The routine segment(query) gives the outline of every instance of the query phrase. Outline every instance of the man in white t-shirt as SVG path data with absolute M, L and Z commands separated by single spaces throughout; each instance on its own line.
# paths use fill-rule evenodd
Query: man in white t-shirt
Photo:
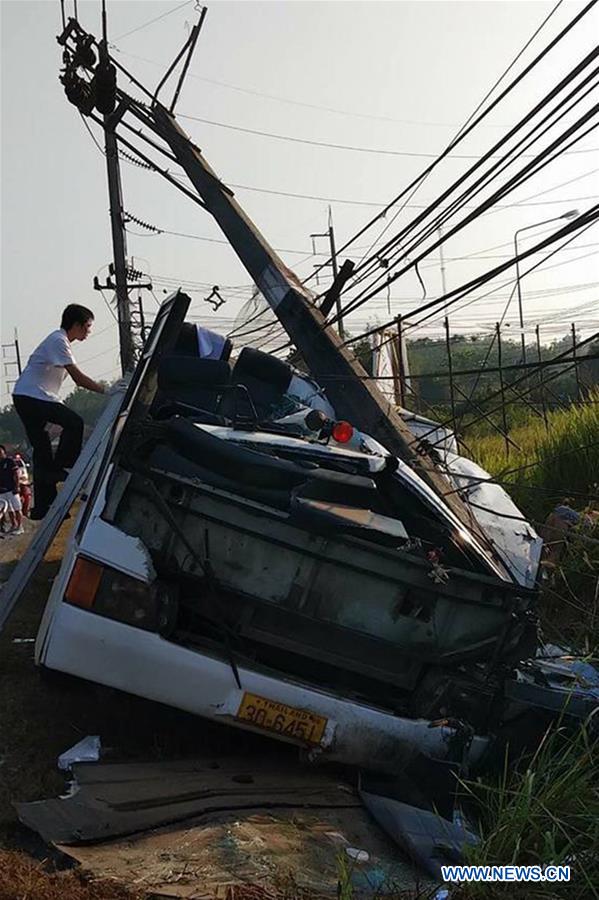
M 31 519 L 43 519 L 57 492 L 56 485 L 67 477 L 67 470 L 73 466 L 81 450 L 83 434 L 83 421 L 79 415 L 64 405 L 59 397 L 59 391 L 68 372 L 76 385 L 98 393 L 104 393 L 104 386 L 88 377 L 78 368 L 71 349 L 72 342 L 86 339 L 90 332 L 94 318 L 92 311 L 78 304 L 69 304 L 62 313 L 61 327 L 47 336 L 31 355 L 13 390 L 13 401 L 15 409 L 22 421 L 33 451 L 35 506 L 31 513 Z M 55 457 L 46 427 L 48 423 L 60 425 L 62 431 Z

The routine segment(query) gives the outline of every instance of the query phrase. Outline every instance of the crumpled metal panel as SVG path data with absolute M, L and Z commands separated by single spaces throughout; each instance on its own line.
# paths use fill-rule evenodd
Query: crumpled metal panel
M 359 807 L 360 803 L 352 789 L 327 775 L 304 770 L 299 766 L 278 766 L 271 761 L 263 763 L 255 761 L 245 764 L 237 760 L 213 762 L 205 760 L 147 763 L 77 763 L 73 765 L 74 784 L 71 793 L 65 797 L 16 805 L 21 822 L 36 831 L 48 842 L 67 844 L 100 840 L 133 833 L 217 811 L 247 809 L 333 807 L 346 808 Z

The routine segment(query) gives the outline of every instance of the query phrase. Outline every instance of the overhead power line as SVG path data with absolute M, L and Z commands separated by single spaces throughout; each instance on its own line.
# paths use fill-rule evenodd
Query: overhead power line
M 490 98 L 496 89 L 503 81 L 545 26 L 562 4 L 563 0 L 559 0 L 556 4 L 550 11 L 515 57 L 499 77 L 482 99 L 467 120 L 461 127 L 456 137 L 460 136 L 484 105 L 486 101 Z
M 596 4 L 598 0 L 591 0 L 543 49 L 524 69 L 493 101 L 487 108 L 478 114 L 474 120 L 469 122 L 428 167 L 415 178 L 380 212 L 376 215 L 339 249 L 338 253 L 343 253 L 347 248 L 379 221 L 386 216 L 389 211 L 407 196 L 406 203 L 410 200 L 417 189 L 428 177 L 434 170 L 473 129 L 481 123 L 484 119 L 543 59 L 582 19 Z M 304 283 L 315 277 L 319 270 L 317 269 Z M 500 78 L 493 89 L 497 86 L 502 79 Z M 497 145 L 489 152 L 493 153 Z
M 492 254 L 484 255 L 484 250 L 476 254 L 469 254 L 464 256 L 444 257 L 445 263 L 454 262 L 469 262 L 490 259 L 505 259 L 510 257 L 510 254 Z M 565 265 L 590 256 L 594 255 L 598 252 L 594 250 L 589 253 L 584 254 L 580 256 L 572 258 L 556 265 Z M 570 251 L 574 251 L 599 246 L 599 242 L 593 242 L 591 243 L 569 248 Z M 421 266 L 421 269 L 438 269 L 439 265 L 437 261 L 432 260 Z M 379 302 L 386 302 L 381 297 Z M 378 301 L 374 299 L 373 303 Z M 513 248 L 513 242 L 511 244 Z
M 544 195 L 562 187 L 566 186 L 590 176 L 598 173 L 599 169 L 594 169 L 576 176 L 566 181 L 529 196 L 520 201 L 516 201 L 516 205 L 523 204 L 539 196 Z M 562 202 L 573 202 L 566 199 Z
M 82 122 L 86 129 L 91 139 L 100 153 L 105 156 L 104 150 L 103 149 L 97 140 L 86 120 L 86 118 L 80 112 L 80 117 Z
M 551 162 L 567 147 L 580 140 L 592 129 L 599 127 L 599 122 L 588 127 L 586 131 L 580 131 L 599 110 L 598 104 L 580 117 L 536 157 L 522 168 L 473 211 L 411 261 L 410 256 L 426 238 L 430 237 L 454 213 L 471 197 L 473 191 L 479 192 L 489 183 L 489 173 L 479 176 L 478 180 L 453 201 L 453 210 L 437 213 L 437 219 L 423 226 L 410 245 L 400 244 L 413 229 L 425 220 L 428 212 L 433 212 L 480 164 L 474 166 L 453 185 L 444 192 L 429 210 L 419 214 L 373 256 L 356 268 L 360 281 L 374 270 L 373 285 L 378 283 L 379 287 L 370 286 L 365 288 L 359 300 L 342 310 L 344 315 L 363 303 L 396 280 L 441 244 L 469 224 L 476 218 Z M 389 270 L 391 258 L 399 256 L 398 263 L 407 260 L 401 269 L 393 274 L 380 273 L 381 259 L 385 257 L 385 270 Z M 593 55 L 599 55 L 599 47 L 574 69 L 575 73 L 581 71 Z M 569 81 L 566 77 L 550 92 L 549 97 L 553 96 Z M 560 106 L 575 94 L 575 89 L 561 102 Z M 524 121 L 537 111 L 542 104 L 538 104 Z M 483 163 L 490 154 L 486 154 L 479 162 Z M 506 155 L 507 159 L 519 145 Z M 367 271 L 360 273 L 365 266 L 369 267 Z M 393 257 L 388 256 L 393 249 Z M 520 126 L 515 126 L 512 133 Z M 356 284 L 355 278 L 352 285 Z
M 259 187 L 227 182 L 229 188 L 280 197 L 346 205 L 376 207 L 386 207 L 387 201 L 358 200 L 347 198 L 331 197 Z M 598 195 L 588 195 L 571 198 L 560 198 L 551 201 L 531 202 L 536 198 L 597 173 L 599 169 L 594 169 L 562 182 L 512 204 L 499 204 L 490 212 L 528 206 L 556 205 L 562 203 L 575 203 L 593 199 Z M 118 153 L 124 161 L 139 168 L 156 171 L 155 167 L 137 158 L 121 148 Z M 83 116 L 82 120 L 91 138 L 100 152 L 105 156 L 104 152 Z M 426 209 L 432 201 L 419 204 L 405 203 L 401 209 Z M 171 177 L 181 181 L 186 181 L 183 177 L 171 172 Z
M 88 358 L 80 361 L 82 365 L 86 365 L 91 362 L 109 353 L 116 355 L 118 352 L 117 346 L 112 346 Z
M 400 124 L 408 124 L 423 127 L 438 127 L 455 128 L 456 124 L 412 120 L 360 112 L 339 109 L 334 107 L 288 98 L 254 89 L 233 84 L 193 73 L 188 73 L 187 77 L 252 96 L 256 96 L 291 105 L 360 119 L 392 122 Z M 559 0 L 500 77 L 483 99 L 460 130 L 464 128 L 482 106 L 528 48 L 561 5 L 564 0 Z M 113 47 L 117 51 L 130 58 L 164 69 L 167 64 L 157 62 Z M 485 127 L 501 128 L 501 125 L 490 125 Z
M 500 319 L 500 323 L 503 323 L 515 292 L 515 279 L 511 279 L 480 295 L 471 297 L 454 311 L 454 315 L 466 308 L 497 293 L 509 284 L 514 284 L 514 288 L 507 298 L 507 302 Z M 407 323 L 406 334 L 408 329 L 411 333 L 419 329 L 433 327 L 446 317 L 446 309 L 441 312 L 430 312 L 414 323 Z M 575 235 L 553 250 L 524 273 L 522 277 L 545 263 L 549 258 L 557 253 L 579 235 Z M 395 322 L 393 319 L 393 323 L 389 322 L 375 327 L 352 338 L 349 343 L 362 339 L 376 332 L 380 332 Z M 578 288 L 588 289 L 596 286 L 596 282 L 579 286 L 573 285 L 565 286 L 563 290 L 570 294 Z M 456 298 L 456 302 L 468 296 L 469 291 Z M 383 343 L 388 343 L 390 339 Z M 505 298 L 504 294 L 501 299 Z M 587 225 L 587 229 L 591 226 Z M 561 289 L 557 289 L 558 293 Z M 492 317 L 496 320 L 496 316 Z
M 525 126 L 578 75 L 599 55 L 599 49 L 595 49 L 564 78 L 490 150 L 486 153 L 435 200 L 428 209 L 418 215 L 380 249 L 375 256 L 360 264 L 358 269 L 375 262 L 378 266 L 381 252 L 386 254 L 431 213 L 437 208 L 437 220 L 425 226 L 431 233 L 447 220 L 449 216 L 465 206 L 468 201 L 478 194 L 502 173 L 508 166 L 522 158 L 522 150 L 530 147 L 556 123 L 550 120 L 559 112 L 558 122 L 596 86 L 585 87 L 598 70 L 586 75 L 584 81 L 558 102 L 557 106 L 548 113 L 533 127 L 531 132 L 508 150 L 498 163 L 494 163 L 487 171 L 477 175 L 477 179 L 456 198 L 450 201 L 449 208 L 440 206 L 491 158 L 494 150 L 500 147 Z M 546 148 L 541 151 L 513 177 L 506 183 L 510 190 L 517 188 L 574 143 L 564 144 L 568 137 L 575 134 L 595 111 L 597 107 L 584 115 Z M 494 205 L 507 194 L 508 190 L 504 187 L 487 199 L 483 207 L 478 208 L 479 214 Z M 584 132 L 576 137 L 576 142 L 586 136 Z M 473 217 L 467 217 L 463 224 L 467 223 Z M 542 132 L 535 134 L 543 126 Z M 569 108 L 562 108 L 569 103 Z
M 282 141 L 339 150 L 390 156 L 437 159 L 439 153 L 432 153 L 413 151 L 404 151 L 346 145 L 266 132 L 207 119 L 201 117 L 179 113 L 179 118 L 198 122 L 212 126 Z M 458 154 L 450 153 L 447 157 L 454 160 L 479 160 L 480 154 Z M 588 148 L 568 152 L 572 154 L 578 154 L 592 152 L 597 152 L 598 148 Z
M 557 4 L 554 6 L 510 64 L 499 77 L 456 134 L 446 149 L 445 153 L 463 138 L 467 132 L 472 130 L 471 122 L 477 115 L 485 103 L 502 83 L 515 64 L 561 5 L 562 0 L 558 0 Z M 414 180 L 397 200 L 404 198 L 402 204 L 395 212 L 391 220 L 386 223 L 382 231 L 373 242 L 368 250 L 368 254 L 381 239 L 390 228 L 395 220 L 430 176 L 430 175 L 441 158 L 426 169 L 421 178 Z M 487 110 L 480 114 L 474 125 L 479 124 L 494 106 L 518 83 L 516 79 L 504 93 L 492 103 Z M 533 67 L 543 54 L 541 54 L 529 69 Z M 371 221 L 376 223 L 377 217 Z M 408 190 L 410 192 L 407 197 L 405 196 Z M 380 216 L 385 214 L 386 210 Z
M 570 359 L 556 361 L 552 360 L 537 362 L 510 364 L 499 366 L 491 366 L 483 368 L 479 367 L 452 371 L 452 377 L 462 377 L 481 374 L 495 374 L 499 372 L 522 371 L 534 370 L 535 374 L 539 370 L 568 365 L 573 361 Z M 430 372 L 410 373 L 409 380 L 423 380 L 437 378 L 448 378 L 450 374 L 448 369 Z M 390 381 L 395 379 L 397 375 L 378 376 L 365 374 L 357 377 L 366 381 Z M 324 382 L 345 380 L 345 376 L 324 374 L 318 377 Z M 599 352 L 580 357 L 577 361 L 599 360 Z M 438 426 L 431 430 L 436 431 Z
M 321 202 L 358 206 L 381 207 L 386 206 L 386 201 L 352 200 L 348 198 L 328 197 L 271 189 L 261 188 L 227 182 L 227 186 L 236 190 L 244 190 L 295 199 L 303 199 Z M 596 198 L 597 194 L 574 198 L 561 198 L 549 201 L 531 202 L 527 200 L 516 201 L 512 204 L 498 204 L 494 209 L 502 210 L 528 206 L 534 206 L 555 205 L 561 203 L 574 203 Z M 430 203 L 414 204 L 405 204 L 402 209 L 426 209 L 431 204 Z M 564 185 L 557 185 L 534 196 L 541 196 Z M 590 174 L 594 174 L 597 170 L 593 170 Z M 581 178 L 586 176 L 577 176 Z
M 230 246 L 229 240 L 188 233 L 175 231 L 157 227 L 138 219 L 131 214 L 127 212 L 128 219 L 135 222 L 141 227 L 145 228 L 148 233 L 144 234 L 132 232 L 127 228 L 128 233 L 133 233 L 139 237 L 150 237 L 160 235 L 168 235 L 188 239 L 220 244 L 224 246 Z M 509 254 L 485 255 L 485 249 L 475 253 L 462 256 L 446 257 L 445 262 L 468 262 L 486 259 L 504 259 L 509 258 Z M 326 256 L 325 252 L 309 252 L 305 250 L 286 248 L 272 248 L 277 252 L 304 255 L 310 258 Z M 438 269 L 438 262 L 432 261 L 421 268 L 428 269 Z M 599 246 L 599 243 L 585 244 L 573 249 L 582 249 Z M 506 242 L 503 246 L 512 246 L 512 242 Z M 590 253 L 580 257 L 581 259 L 594 254 Z M 570 263 L 576 260 L 569 260 Z
M 227 239 L 216 238 L 181 232 L 160 228 L 144 221 L 127 212 L 126 216 L 128 220 L 132 221 L 140 227 L 144 228 L 149 233 L 145 235 L 136 233 L 136 236 L 141 236 L 148 237 L 166 234 L 167 235 L 225 245 L 231 247 L 230 243 Z M 277 252 L 291 253 L 295 254 L 306 255 L 307 253 L 306 249 L 272 248 Z M 308 253 L 309 256 L 324 256 L 324 253 Z
M 294 106 L 356 118 L 417 126 L 427 128 L 431 127 L 456 128 L 456 123 L 444 123 L 426 120 L 414 120 L 339 109 L 337 108 L 284 97 L 212 78 L 188 71 L 187 78 L 218 86 L 248 95 L 259 97 Z M 168 64 L 159 62 L 121 49 L 112 44 L 111 49 L 130 59 L 136 60 L 151 65 L 164 71 Z M 490 125 L 485 127 L 500 129 L 502 125 Z
M 407 319 L 436 307 L 443 306 L 444 310 L 453 305 L 470 293 L 490 281 L 515 264 L 515 257 L 497 266 L 467 283 L 435 299 L 421 305 L 403 315 L 401 319 Z M 549 246 L 556 241 L 580 229 L 589 227 L 599 218 L 599 203 L 573 222 L 569 222 L 561 229 L 555 232 L 533 247 L 519 254 L 517 259 L 521 261 Z M 345 344 L 350 344 L 392 325 L 397 321 L 395 317 L 365 333 L 349 339 Z M 545 261 L 541 260 L 533 268 Z
M 193 0 L 184 0 L 186 1 L 160 15 L 139 25 L 132 29 L 116 37 L 114 40 L 121 40 L 169 16 L 186 6 L 190 5 Z

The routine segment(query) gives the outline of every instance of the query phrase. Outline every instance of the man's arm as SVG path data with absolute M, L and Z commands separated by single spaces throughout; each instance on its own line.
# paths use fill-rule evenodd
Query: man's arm
M 19 469 L 15 461 L 12 459 L 12 472 L 14 481 L 13 488 L 13 494 L 19 494 Z
M 65 366 L 66 370 L 76 384 L 76 385 L 97 393 L 104 394 L 105 392 L 105 387 L 84 374 L 75 364 L 70 364 Z

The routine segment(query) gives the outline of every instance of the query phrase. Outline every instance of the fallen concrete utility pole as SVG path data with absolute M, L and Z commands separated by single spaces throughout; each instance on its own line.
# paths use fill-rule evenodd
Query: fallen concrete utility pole
M 471 513 L 458 495 L 453 493 L 448 497 L 448 483 L 430 458 L 417 452 L 418 442 L 396 411 L 375 385 L 367 379 L 367 373 L 333 328 L 326 326 L 323 314 L 314 303 L 311 294 L 285 265 L 261 234 L 170 113 L 156 102 L 150 111 L 158 135 L 166 142 L 232 246 L 241 261 L 302 355 L 314 377 L 322 383 L 339 417 L 346 419 L 362 431 L 371 435 L 390 452 L 411 466 L 437 493 L 466 527 L 480 539 L 488 554 L 501 563 L 474 521 Z M 135 104 L 129 108 L 135 115 Z

